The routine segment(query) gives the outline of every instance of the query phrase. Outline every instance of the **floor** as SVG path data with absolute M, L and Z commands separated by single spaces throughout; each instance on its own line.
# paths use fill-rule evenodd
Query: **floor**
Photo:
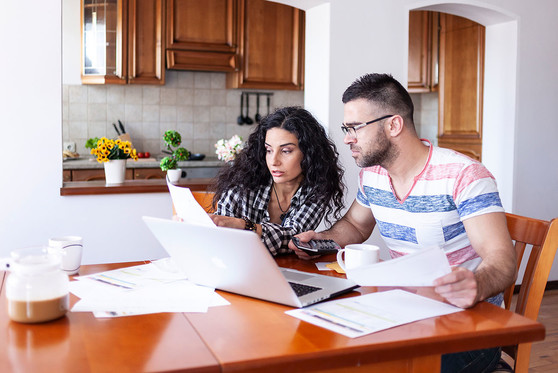
M 530 358 L 529 373 L 554 373 L 558 372 L 558 289 L 546 291 L 542 301 L 541 307 L 538 320 L 546 326 L 546 336 L 545 340 L 541 342 L 537 342 L 533 344 Z M 510 360 L 506 359 L 510 364 Z

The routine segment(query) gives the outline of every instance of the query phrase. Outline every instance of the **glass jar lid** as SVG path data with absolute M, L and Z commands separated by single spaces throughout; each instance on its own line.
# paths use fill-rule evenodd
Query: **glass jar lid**
M 13 250 L 11 253 L 11 259 L 10 268 L 13 272 L 25 274 L 36 274 L 44 272 L 48 272 L 59 269 L 60 263 L 60 257 L 49 253 L 48 251 L 48 247 L 44 246 L 39 246 L 35 247 L 31 247 Z

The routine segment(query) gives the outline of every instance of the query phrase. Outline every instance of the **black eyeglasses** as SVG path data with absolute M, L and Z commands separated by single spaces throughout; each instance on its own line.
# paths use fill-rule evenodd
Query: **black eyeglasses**
M 343 132 L 346 136 L 348 134 L 352 137 L 356 138 L 357 136 L 357 130 L 364 127 L 368 125 L 394 116 L 393 114 L 389 115 L 386 115 L 381 117 L 364 123 L 358 124 L 359 125 L 349 127 L 342 123 L 341 128 Z

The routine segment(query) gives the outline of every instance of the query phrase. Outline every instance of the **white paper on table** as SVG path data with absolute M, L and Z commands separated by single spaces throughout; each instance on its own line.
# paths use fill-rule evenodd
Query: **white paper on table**
M 214 289 L 196 285 L 188 281 L 184 280 L 133 290 L 112 290 L 108 293 L 99 287 L 107 285 L 101 285 L 90 279 L 84 279 L 80 281 L 74 281 L 72 292 L 81 294 L 83 298 L 74 305 L 71 312 L 107 312 L 115 316 L 120 313 L 127 314 L 141 314 L 163 312 L 206 312 L 209 306 L 229 303 L 225 300 L 217 299 L 222 297 L 215 293 Z M 81 287 L 77 292 L 75 287 Z
M 424 319 L 458 312 L 463 310 L 457 307 L 398 289 L 389 291 L 373 293 L 355 297 L 321 303 L 305 308 L 286 311 L 287 314 L 313 324 L 352 338 L 358 337 L 397 326 Z
M 167 178 L 167 183 L 176 214 L 186 222 L 194 224 L 209 226 L 215 226 L 215 225 L 209 216 L 200 204 L 194 198 L 189 188 L 176 186 L 170 183 Z
M 329 262 L 316 262 L 315 264 L 317 269 L 320 271 L 331 271 L 332 269 L 326 266 L 331 263 Z
M 170 271 L 163 269 L 169 267 L 164 265 L 171 258 L 165 258 L 160 261 L 129 267 L 121 268 L 94 274 L 76 277 L 77 280 L 89 279 L 94 280 L 100 283 L 110 285 L 128 290 L 166 283 L 186 278 L 186 275 L 179 271 Z
M 397 258 L 369 265 L 347 270 L 347 278 L 362 286 L 433 286 L 433 281 L 451 272 L 451 269 L 448 260 L 444 251 L 435 247 L 422 250 Z

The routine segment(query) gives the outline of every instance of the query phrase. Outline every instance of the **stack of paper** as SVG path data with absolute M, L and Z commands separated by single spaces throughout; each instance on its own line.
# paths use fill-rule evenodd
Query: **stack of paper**
M 165 312 L 207 312 L 208 307 L 229 304 L 226 300 L 217 294 L 214 289 L 196 285 L 189 281 L 181 272 L 169 270 L 169 258 L 157 262 L 114 270 L 91 275 L 76 277 L 77 281 L 70 282 L 70 291 L 81 299 L 72 307 L 72 312 L 93 312 L 96 317 L 110 317 Z

